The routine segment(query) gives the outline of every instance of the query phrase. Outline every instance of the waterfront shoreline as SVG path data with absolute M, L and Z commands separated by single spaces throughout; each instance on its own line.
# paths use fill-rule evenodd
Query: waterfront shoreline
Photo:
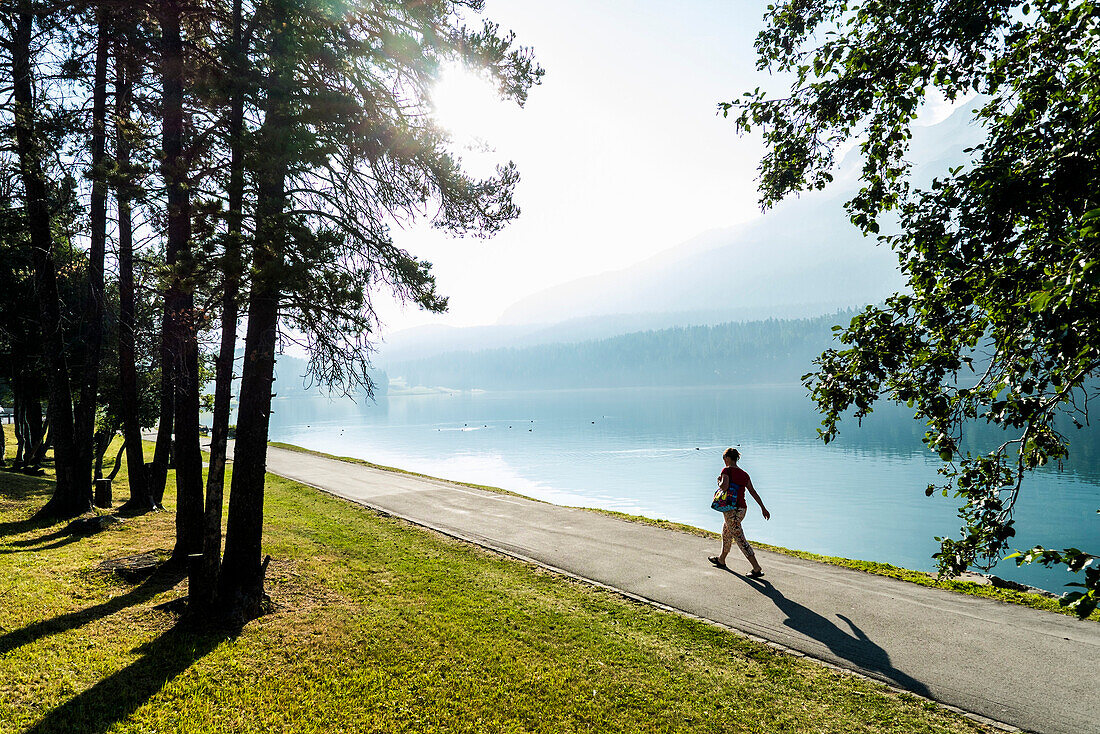
M 753 541 L 753 545 L 783 555 L 851 569 L 923 586 L 990 599 L 1069 616 L 1075 615 L 1058 603 L 1058 596 L 1048 591 L 1031 587 L 1013 588 L 1016 583 L 976 573 L 970 578 L 940 579 L 936 575 L 875 561 L 868 561 L 821 554 Z M 453 480 L 395 467 L 380 465 L 357 457 L 340 456 L 283 442 L 269 442 L 270 446 L 394 473 L 518 497 L 535 502 L 554 504 L 503 488 Z M 574 509 L 604 514 L 628 521 L 667 529 L 713 539 L 721 539 L 718 533 L 687 524 L 598 508 L 562 505 Z M 1095 610 L 1088 619 L 1100 622 L 1100 610 Z

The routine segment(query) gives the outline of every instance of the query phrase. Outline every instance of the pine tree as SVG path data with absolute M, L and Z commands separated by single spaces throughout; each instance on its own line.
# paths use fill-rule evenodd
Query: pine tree
M 447 303 L 436 291 L 429 264 L 419 261 L 392 241 L 387 224 L 394 218 L 423 216 L 431 203 L 437 208 L 435 225 L 459 233 L 488 237 L 519 213 L 511 198 L 518 175 L 511 163 L 486 180 L 471 180 L 447 151 L 448 137 L 430 120 L 429 93 L 442 63 L 454 59 L 494 75 L 502 93 L 521 103 L 541 73 L 527 49 L 513 47 L 513 39 L 488 22 L 476 33 L 461 25 L 457 12 L 463 5 L 477 11 L 481 3 L 430 3 L 371 5 L 346 1 L 274 0 L 257 6 L 258 24 L 270 35 L 255 45 L 267 53 L 253 62 L 262 74 L 263 121 L 255 136 L 263 155 L 256 157 L 255 239 L 229 513 L 218 595 L 223 611 L 240 622 L 258 615 L 264 602 L 261 548 L 266 447 L 279 328 L 287 327 L 302 335 L 311 356 L 310 372 L 322 382 L 346 386 L 368 381 L 367 356 L 377 325 L 370 299 L 372 288 L 385 284 L 399 297 L 429 310 L 443 310 Z

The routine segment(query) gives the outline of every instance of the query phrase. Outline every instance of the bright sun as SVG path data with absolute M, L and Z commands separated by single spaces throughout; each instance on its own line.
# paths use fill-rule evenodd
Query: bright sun
M 444 70 L 433 90 L 432 97 L 435 117 L 439 124 L 451 132 L 458 143 L 467 143 L 491 137 L 495 116 L 498 120 L 503 103 L 497 95 L 491 82 L 471 72 L 459 64 Z

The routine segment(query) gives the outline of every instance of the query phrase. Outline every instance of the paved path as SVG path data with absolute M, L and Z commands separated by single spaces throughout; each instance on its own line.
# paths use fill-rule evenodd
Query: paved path
M 596 582 L 758 636 L 800 652 L 971 712 L 1030 731 L 1063 734 L 1100 734 L 1100 624 L 998 602 L 922 587 L 878 576 L 761 551 L 758 555 L 767 575 L 758 581 L 743 575 L 749 569 L 733 548 L 731 572 L 713 568 L 705 559 L 717 551 L 716 541 L 563 507 L 271 447 L 267 470 L 445 533 Z M 760 518 L 754 507 L 747 522 L 748 535 Z

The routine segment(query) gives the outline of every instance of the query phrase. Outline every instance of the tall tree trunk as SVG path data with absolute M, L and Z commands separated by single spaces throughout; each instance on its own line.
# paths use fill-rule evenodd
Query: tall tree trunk
M 159 413 L 153 461 L 148 475 L 149 489 L 155 507 L 162 507 L 167 475 L 173 449 L 173 441 L 175 406 L 175 385 L 173 363 L 169 338 L 171 316 L 165 295 L 161 321 L 161 340 L 159 354 L 160 380 Z
M 278 312 L 278 289 L 258 287 L 254 279 L 248 314 L 248 323 L 234 452 L 234 462 L 225 541 L 225 555 L 222 563 L 218 596 L 224 613 L 232 620 L 241 623 L 260 615 L 265 598 L 261 554 L 266 455 Z
M 265 119 L 260 132 L 260 149 L 267 152 L 258 165 L 257 220 L 245 352 L 235 442 L 234 462 L 224 555 L 219 588 L 219 600 L 232 622 L 244 622 L 261 614 L 266 597 L 263 586 L 264 564 L 261 557 L 266 456 L 281 286 L 280 276 L 285 256 L 285 184 L 288 168 L 290 117 L 289 104 L 292 64 L 288 56 L 288 35 L 294 28 L 286 21 L 285 3 L 274 2 L 273 40 L 270 49 L 268 78 L 265 91 Z
M 22 377 L 20 363 L 19 365 L 20 353 L 13 343 L 13 356 L 11 378 L 11 386 L 13 394 L 13 430 L 16 441 L 16 451 L 11 469 L 20 469 L 24 464 L 27 448 L 25 415 L 26 411 L 25 382 Z M 23 358 L 29 358 L 28 353 L 22 352 Z
M 114 480 L 120 470 L 122 457 L 126 449 L 125 440 L 116 455 L 112 471 L 107 478 L 113 480 Z
M 15 429 L 17 444 L 16 460 L 13 468 L 20 469 L 30 464 L 31 446 L 31 441 L 29 437 L 29 424 L 27 418 L 27 398 L 17 394 L 16 401 Z
M 122 422 L 131 497 L 122 507 L 129 511 L 145 511 L 155 507 L 149 479 L 144 470 L 144 456 L 138 412 L 139 399 L 135 352 L 136 330 L 132 214 L 131 216 L 132 176 L 129 172 L 132 146 L 128 136 L 132 101 L 132 91 L 137 65 L 121 46 L 116 53 L 115 69 L 116 123 L 116 158 L 120 176 L 116 192 L 118 224 L 119 310 L 119 366 Z
M 73 409 L 60 308 L 47 188 L 43 168 L 43 152 L 34 124 L 35 106 L 30 45 L 34 20 L 32 0 L 20 0 L 14 28 L 9 36 L 13 79 L 12 91 L 15 104 L 15 130 L 20 173 L 26 199 L 27 222 L 32 250 L 33 278 L 40 316 L 40 328 L 46 353 L 51 431 L 53 435 L 56 478 L 54 495 L 38 513 L 43 516 L 75 516 L 92 508 L 92 490 L 91 475 L 82 476 L 77 472 L 74 439 Z
M 182 12 L 180 2 L 167 0 L 161 4 L 163 103 L 162 135 L 164 155 L 162 169 L 167 191 L 167 256 L 170 280 L 165 299 L 168 327 L 165 337 L 171 357 L 175 392 L 174 426 L 177 499 L 176 522 L 177 531 L 173 559 L 180 560 L 202 551 L 204 518 L 201 451 L 199 443 L 198 322 L 195 310 L 190 252 L 190 186 L 187 158 L 183 155 L 184 127 L 184 51 L 180 25 Z
M 39 467 L 45 460 L 48 449 L 47 437 L 48 429 L 48 418 L 44 420 L 41 402 L 35 397 L 27 402 L 25 408 L 25 415 L 28 441 L 25 462 L 27 466 Z
M 241 245 L 244 186 L 243 123 L 244 93 L 244 57 L 242 45 L 242 0 L 233 0 L 232 35 L 229 66 L 232 85 L 228 126 L 228 133 L 231 155 L 228 193 L 227 234 L 222 268 L 225 280 L 223 284 L 220 349 L 216 367 L 216 379 L 207 483 L 201 588 L 196 596 L 197 604 L 209 607 L 214 603 L 220 566 L 221 544 L 221 527 L 228 430 L 232 392 L 241 269 Z
M 94 435 L 93 476 L 95 480 L 103 479 L 103 461 L 105 454 L 116 434 L 113 429 L 97 429 Z
M 97 37 L 94 72 L 91 129 L 91 177 L 89 250 L 88 257 L 89 263 L 85 296 L 83 337 L 79 351 L 83 358 L 79 399 L 75 407 L 74 423 L 77 470 L 81 475 L 92 476 L 96 406 L 97 402 L 104 312 L 104 261 L 105 257 L 107 189 L 104 167 L 106 160 L 106 95 L 109 48 L 109 32 L 106 9 L 100 4 L 97 10 Z

